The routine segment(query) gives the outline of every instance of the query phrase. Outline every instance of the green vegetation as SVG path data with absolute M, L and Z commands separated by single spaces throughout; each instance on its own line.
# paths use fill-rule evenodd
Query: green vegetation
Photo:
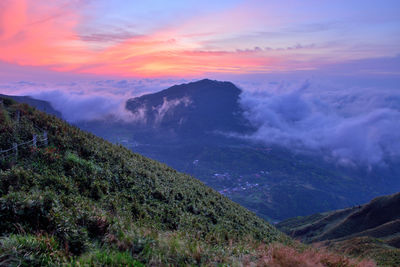
M 303 217 L 294 218 L 282 222 L 277 225 L 278 228 L 293 237 L 307 243 L 319 242 L 332 249 L 338 252 L 353 256 L 370 257 L 374 258 L 376 262 L 383 266 L 400 266 L 400 193 L 396 194 L 390 195 L 377 198 L 364 205 L 351 208 Z
M 0 108 L 0 150 L 9 149 L 14 142 L 20 144 L 32 139 L 33 134 L 41 135 L 44 130 L 48 132 L 48 147 L 41 144 L 37 147 L 21 146 L 17 157 L 12 154 L 1 159 L 0 172 L 0 266 L 54 266 L 61 265 L 84 266 L 203 265 L 246 265 L 267 264 L 286 266 L 299 255 L 306 255 L 311 252 L 293 241 L 260 218 L 189 176 L 179 173 L 165 165 L 138 155 L 121 146 L 117 146 L 69 125 L 55 117 L 37 111 L 25 104 L 19 104 L 4 98 L 4 106 Z M 336 262 L 348 262 L 340 266 L 355 266 L 360 262 L 337 255 L 333 257 L 320 255 L 311 262 L 331 267 Z M 275 243 L 291 246 L 281 250 Z M 18 109 L 20 116 L 19 122 L 14 119 Z
M 379 239 L 368 237 L 362 236 L 364 237 L 359 237 L 347 239 L 342 241 L 332 242 L 328 242 L 328 247 L 332 250 L 344 254 L 352 256 L 361 257 L 368 257 L 372 258 L 381 266 L 400 266 L 400 249 L 390 246 L 383 241 Z

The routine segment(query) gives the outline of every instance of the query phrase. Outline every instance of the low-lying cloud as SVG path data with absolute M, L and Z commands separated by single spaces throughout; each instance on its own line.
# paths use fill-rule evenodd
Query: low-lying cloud
M 245 137 L 254 140 L 261 141 L 267 144 L 275 144 L 282 145 L 297 151 L 316 151 L 323 152 L 329 159 L 333 159 L 340 163 L 348 165 L 363 163 L 368 165 L 381 164 L 387 158 L 400 156 L 400 93 L 399 88 L 343 88 L 310 82 L 304 82 L 300 84 L 276 83 L 268 84 L 261 90 L 246 91 L 242 94 L 241 103 L 246 111 L 245 115 L 258 129 L 255 133 Z
M 314 79 L 306 82 L 295 82 L 284 78 L 285 82 L 276 82 L 277 78 L 259 81 L 235 82 L 243 88 L 240 103 L 246 111 L 245 116 L 258 130 L 245 138 L 271 144 L 281 145 L 296 151 L 307 151 L 322 152 L 328 159 L 347 165 L 358 164 L 371 165 L 384 163 L 386 159 L 400 156 L 400 89 L 395 82 L 391 83 L 386 80 L 375 79 L 376 83 L 357 81 L 353 84 L 335 81 L 331 82 Z M 60 111 L 65 119 L 70 122 L 106 119 L 112 119 L 130 122 L 145 122 L 150 110 L 140 109 L 133 113 L 125 109 L 126 101 L 130 98 L 159 91 L 173 85 L 189 81 L 182 80 L 141 79 L 143 80 L 117 80 L 85 81 L 66 83 L 53 83 L 21 82 L 0 84 L 0 93 L 14 95 L 29 95 L 35 98 L 49 101 L 56 110 Z M 164 100 L 163 104 L 151 110 L 155 125 L 159 122 L 179 105 L 190 105 L 190 99 Z
M 113 80 L 83 81 L 64 83 L 49 83 L 21 82 L 0 84 L 0 93 L 12 95 L 27 95 L 39 99 L 49 101 L 55 109 L 61 112 L 64 119 L 72 123 L 81 121 L 85 121 L 107 119 L 121 120 L 127 122 L 132 121 L 143 120 L 143 114 L 134 114 L 125 109 L 125 104 L 128 99 L 145 94 L 158 91 L 179 83 L 186 82 L 186 80 L 179 80 L 142 79 L 138 80 Z
M 191 100 L 187 97 L 182 97 L 184 98 L 180 98 L 168 100 L 167 98 L 163 98 L 163 102 L 162 105 L 152 108 L 155 112 L 155 122 L 154 120 L 155 125 L 157 125 L 161 123 L 164 118 L 167 114 L 168 113 L 174 110 L 177 106 L 182 105 L 186 107 L 191 104 Z

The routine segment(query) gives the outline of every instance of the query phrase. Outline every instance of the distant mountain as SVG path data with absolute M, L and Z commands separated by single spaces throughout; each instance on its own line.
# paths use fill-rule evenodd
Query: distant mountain
M 388 265 L 400 266 L 400 193 L 395 194 L 376 198 L 367 204 L 346 209 L 316 214 L 305 217 L 299 217 L 286 220 L 276 225 L 280 229 L 292 237 L 307 243 L 321 242 L 326 245 L 337 250 L 365 256 L 375 255 L 378 260 L 383 260 L 383 263 L 388 263 L 381 256 L 386 255 L 388 261 L 398 259 Z
M 290 219 L 277 224 L 279 228 L 294 238 L 298 238 L 305 242 L 312 242 L 339 239 L 347 239 L 352 237 L 367 236 L 385 239 L 390 244 L 400 248 L 400 193 L 392 195 L 379 197 L 364 205 L 361 205 L 346 209 L 318 214 L 305 217 Z
M 24 103 L 34 107 L 41 111 L 42 111 L 48 114 L 57 116 L 58 118 L 62 118 L 62 113 L 56 110 L 52 107 L 51 103 L 47 102 L 48 101 L 40 100 L 36 99 L 29 96 L 16 96 L 6 95 L 0 94 L 0 97 L 5 98 L 9 98 L 14 100 L 20 103 Z
M 164 136 L 169 133 L 183 138 L 187 137 L 194 138 L 201 136 L 219 133 L 244 133 L 253 130 L 249 123 L 243 116 L 243 111 L 238 102 L 241 90 L 230 82 L 222 82 L 205 79 L 199 81 L 180 85 L 176 85 L 157 93 L 145 95 L 128 100 L 125 107 L 135 115 L 142 128 L 152 133 L 159 132 Z

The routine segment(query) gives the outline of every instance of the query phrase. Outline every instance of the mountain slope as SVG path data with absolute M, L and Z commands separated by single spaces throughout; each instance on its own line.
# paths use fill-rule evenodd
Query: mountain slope
M 276 225 L 294 238 L 299 238 L 303 241 L 308 242 L 323 241 L 337 239 L 345 239 L 357 236 L 368 236 L 385 239 L 392 238 L 396 238 L 400 237 L 400 193 L 392 195 L 380 197 L 373 200 L 367 204 L 342 210 L 313 215 L 307 217 L 290 219 L 282 222 Z
M 58 111 L 54 109 L 50 103 L 46 101 L 36 99 L 29 96 L 16 96 L 4 95 L 0 94 L 1 99 L 2 98 L 9 98 L 14 100 L 20 103 L 24 103 L 34 107 L 39 110 L 44 112 L 48 114 L 57 116 L 58 118 L 62 118 L 62 114 Z
M 306 243 L 321 242 L 338 250 L 352 252 L 358 251 L 358 255 L 362 254 L 367 255 L 372 254 L 377 256 L 387 254 L 394 260 L 397 258 L 396 264 L 400 264 L 400 193 L 376 198 L 367 204 L 341 210 L 317 214 L 310 216 L 290 219 L 277 224 L 277 227 L 289 235 Z M 386 260 L 378 258 L 380 260 Z

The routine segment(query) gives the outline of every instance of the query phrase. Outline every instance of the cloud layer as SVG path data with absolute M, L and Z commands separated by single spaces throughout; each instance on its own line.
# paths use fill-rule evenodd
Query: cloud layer
M 352 77 L 355 81 L 335 78 L 330 82 L 326 76 L 305 82 L 299 78 L 287 76 L 273 77 L 269 76 L 259 80 L 247 80 L 234 82 L 243 88 L 240 104 L 246 109 L 245 115 L 258 129 L 255 133 L 245 138 L 271 144 L 282 145 L 296 151 L 310 151 L 322 153 L 330 160 L 350 165 L 361 163 L 365 165 L 383 164 L 386 159 L 400 156 L 400 93 L 398 79 L 391 79 L 387 76 L 374 78 L 372 82 L 368 78 Z M 148 111 L 144 109 L 134 114 L 125 110 L 125 103 L 127 99 L 145 94 L 159 91 L 174 85 L 188 82 L 191 80 L 176 80 L 142 79 L 140 80 L 115 80 L 81 81 L 67 83 L 53 82 L 28 82 L 0 83 L 0 93 L 15 95 L 28 95 L 51 102 L 54 108 L 60 111 L 68 122 L 76 122 L 81 120 L 114 119 L 130 122 L 145 121 Z M 160 123 L 163 117 L 177 106 L 190 104 L 190 99 L 181 99 L 177 101 L 165 101 L 153 111 L 155 124 Z
M 314 151 L 323 152 L 329 159 L 333 159 L 343 164 L 356 164 L 360 163 L 370 165 L 381 163 L 387 158 L 400 156 L 400 88 L 353 88 L 332 86 L 315 82 L 304 82 L 302 83 L 292 83 L 266 84 L 263 90 L 246 91 L 242 95 L 241 104 L 246 108 L 246 117 L 259 129 L 253 134 L 245 138 L 261 141 L 267 144 L 274 144 L 283 145 L 291 149 L 301 151 Z
M 179 83 L 187 82 L 187 80 L 176 80 L 142 79 L 140 80 L 110 80 L 88 81 L 81 81 L 65 83 L 46 83 L 30 82 L 0 83 L 0 93 L 12 95 L 28 95 L 38 99 L 49 101 L 56 110 L 60 111 L 65 119 L 70 122 L 73 122 L 111 118 L 119 120 L 128 121 L 143 119 L 139 114 L 133 114 L 125 109 L 125 102 L 130 98 L 144 94 L 158 91 Z M 160 116 L 164 115 L 163 110 L 175 103 L 167 103 L 161 107 Z

